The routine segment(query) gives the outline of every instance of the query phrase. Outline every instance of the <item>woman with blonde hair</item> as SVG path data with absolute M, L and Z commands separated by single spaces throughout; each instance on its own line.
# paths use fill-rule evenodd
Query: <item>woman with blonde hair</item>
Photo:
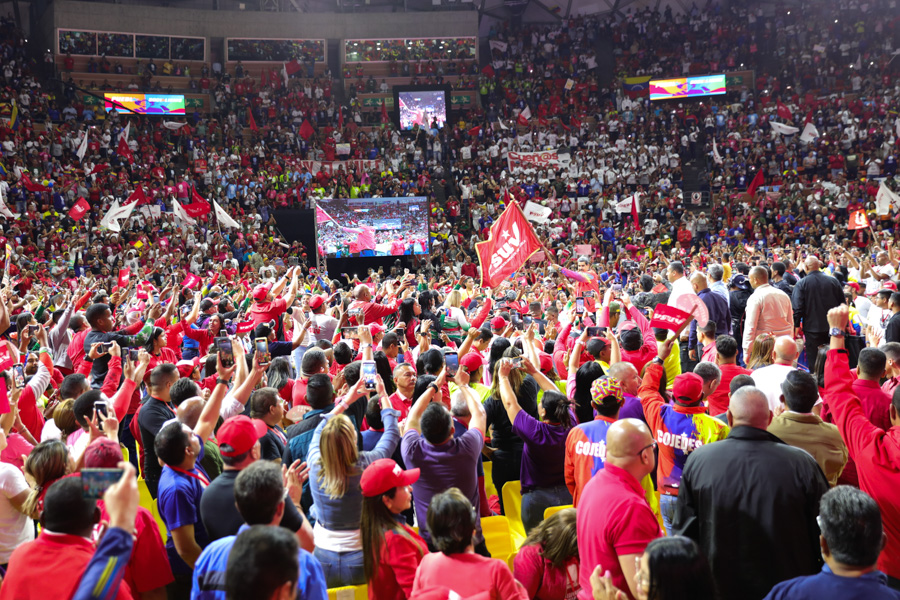
M 23 504 L 23 511 L 33 519 L 38 520 L 43 510 L 43 498 L 50 485 L 73 471 L 74 465 L 70 458 L 67 446 L 61 440 L 48 440 L 35 446 L 25 461 L 24 470 L 26 477 L 34 482 L 34 487 Z
M 752 345 L 749 355 L 746 359 L 747 369 L 754 370 L 773 364 L 773 354 L 775 342 L 775 335 L 768 333 L 757 335 Z
M 555 513 L 543 521 L 529 533 L 515 558 L 514 565 L 514 575 L 516 580 L 522 583 L 532 600 L 548 600 L 575 599 L 581 588 L 579 581 L 579 557 L 576 524 L 576 509 L 568 508 Z
M 442 330 L 454 341 L 460 344 L 464 338 L 465 334 L 470 327 L 464 312 L 460 307 L 462 298 L 461 293 L 458 289 L 454 289 L 448 295 L 442 306 L 440 317 Z
M 310 466 L 310 488 L 314 503 L 316 522 L 314 529 L 315 555 L 322 565 L 329 588 L 366 583 L 361 532 L 361 516 L 363 501 L 360 480 L 363 472 L 368 465 L 379 459 L 389 458 L 394 452 L 401 437 L 397 423 L 399 413 L 393 409 L 381 378 L 377 377 L 376 396 L 381 402 L 384 433 L 373 450 L 359 453 L 357 445 L 358 431 L 344 412 L 355 401 L 366 402 L 361 376 L 345 396 L 338 401 L 332 411 L 326 414 L 314 433 L 307 456 L 307 462 Z

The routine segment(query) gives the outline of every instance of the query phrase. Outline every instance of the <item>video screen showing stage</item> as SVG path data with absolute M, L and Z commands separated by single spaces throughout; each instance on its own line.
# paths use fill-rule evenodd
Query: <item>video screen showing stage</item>
M 402 130 L 410 130 L 416 125 L 428 129 L 432 128 L 433 123 L 439 129 L 443 128 L 447 118 L 446 99 L 446 91 L 400 91 L 398 95 L 400 126 Z
M 427 254 L 429 250 L 428 199 L 424 197 L 400 197 L 396 198 L 325 199 L 317 200 L 317 243 L 320 254 L 328 258 L 338 258 Z

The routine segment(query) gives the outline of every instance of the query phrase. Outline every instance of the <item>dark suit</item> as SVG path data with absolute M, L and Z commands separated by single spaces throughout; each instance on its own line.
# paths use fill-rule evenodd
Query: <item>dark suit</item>
M 721 597 L 730 600 L 759 600 L 778 582 L 795 577 L 819 572 L 821 561 L 816 520 L 820 498 L 830 487 L 814 457 L 803 450 L 789 446 L 767 431 L 747 426 L 736 426 L 725 440 L 698 448 L 689 455 L 681 480 L 673 527 L 676 534 L 685 535 L 696 541 L 709 560 Z
M 813 271 L 801 279 L 794 288 L 792 300 L 795 329 L 802 324 L 804 334 L 806 338 L 806 347 L 809 355 L 814 356 L 819 346 L 829 343 L 827 313 L 832 308 L 839 306 L 845 302 L 842 286 L 836 278 L 826 275 L 819 271 Z

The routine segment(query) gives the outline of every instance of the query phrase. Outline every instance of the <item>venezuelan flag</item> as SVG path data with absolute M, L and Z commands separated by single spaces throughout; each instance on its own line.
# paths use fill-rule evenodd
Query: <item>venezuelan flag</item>
M 17 130 L 19 123 L 19 114 L 17 104 L 13 104 L 9 122 L 9 125 L 12 130 Z

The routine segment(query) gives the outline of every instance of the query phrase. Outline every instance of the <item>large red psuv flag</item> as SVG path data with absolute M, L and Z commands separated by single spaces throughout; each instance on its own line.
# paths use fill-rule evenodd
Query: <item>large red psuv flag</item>
M 860 209 L 853 212 L 850 216 L 849 222 L 847 225 L 847 230 L 867 229 L 870 225 L 865 210 Z
M 542 248 L 541 244 L 517 203 L 511 203 L 491 228 L 488 241 L 476 243 L 476 249 L 481 266 L 481 286 L 494 288 L 526 262 L 532 254 Z
M 658 304 L 654 311 L 653 317 L 650 323 L 650 327 L 678 331 L 688 322 L 692 319 L 692 315 L 677 308 L 662 304 Z
M 90 209 L 90 205 L 82 196 L 78 200 L 69 211 L 69 215 L 73 220 L 78 221 L 84 217 Z

